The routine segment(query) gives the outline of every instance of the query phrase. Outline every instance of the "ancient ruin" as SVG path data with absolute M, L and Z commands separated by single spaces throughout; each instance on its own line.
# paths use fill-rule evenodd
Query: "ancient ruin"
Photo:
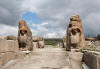
M 9 36 L 3 36 L 5 37 L 1 37 L 0 42 L 0 67 L 1 67 L 5 64 L 11 60 L 16 58 L 17 54 L 18 50 L 19 52 L 18 45 L 18 41 L 14 39 L 17 37 L 12 38 L 14 37 L 9 37 L 9 40 L 7 37 Z
M 84 33 L 83 35 L 81 20 L 79 16 L 80 15 L 75 15 L 70 18 L 70 22 L 67 31 L 67 35 L 65 35 L 62 39 L 60 38 L 45 38 L 37 36 L 32 36 L 31 30 L 30 29 L 28 25 L 24 20 L 20 20 L 19 23 L 18 28 L 18 37 L 10 35 L 6 36 L 4 36 L 0 37 L 0 69 L 90 69 L 100 69 L 100 41 L 96 39 L 98 38 L 96 37 L 92 37 L 84 38 Z M 62 46 L 62 41 L 63 43 L 63 49 Z M 85 50 L 82 48 L 86 48 Z M 78 50 L 83 49 L 80 51 Z M 34 50 L 34 51 L 31 50 L 35 49 Z
M 30 29 L 28 25 L 24 20 L 20 20 L 19 22 L 18 29 L 19 27 L 18 34 L 18 41 L 20 50 L 33 50 L 32 36 L 31 30 Z
M 8 35 L 9 36 L 4 36 L 0 37 L 1 40 L 17 40 L 17 37 L 16 36 Z
M 33 36 L 32 35 L 33 43 L 34 48 L 44 48 L 44 38 L 43 37 Z
M 71 48 L 81 49 L 85 47 L 85 40 L 84 35 L 82 29 L 82 23 L 80 18 L 79 15 L 74 15 L 72 16 L 71 16 L 69 24 L 67 28 L 67 45 L 66 50 L 69 51 L 71 50 Z
M 44 48 L 44 38 L 43 37 L 39 37 L 39 44 L 38 48 Z
M 62 40 L 63 40 L 63 48 L 66 48 L 67 43 L 66 45 L 67 38 L 66 40 L 66 38 L 68 37 L 64 36 Z
M 39 38 L 36 36 L 32 36 L 33 43 L 33 47 L 36 48 L 38 48 L 39 44 L 38 45 Z
M 100 40 L 100 34 L 98 34 L 98 40 Z

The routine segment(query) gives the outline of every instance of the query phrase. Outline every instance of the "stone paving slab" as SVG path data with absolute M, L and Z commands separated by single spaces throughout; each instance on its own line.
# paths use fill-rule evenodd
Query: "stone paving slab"
M 49 47 L 42 49 L 38 49 L 34 50 L 32 54 L 31 55 L 26 57 L 23 59 L 21 59 L 13 60 L 6 64 L 2 69 L 71 69 L 70 61 L 66 52 L 67 51 L 63 51 L 65 50 L 61 48 L 56 48 Z

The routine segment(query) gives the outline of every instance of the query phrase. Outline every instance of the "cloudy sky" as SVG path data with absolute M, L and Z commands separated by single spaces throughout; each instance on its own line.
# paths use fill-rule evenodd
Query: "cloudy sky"
M 69 22 L 70 15 L 71 16 L 75 14 L 79 14 L 82 20 L 83 27 L 84 33 L 85 35 L 96 36 L 97 36 L 98 33 L 100 33 L 100 15 L 100 0 L 0 0 L 0 36 L 7 35 L 17 35 L 18 27 L 17 29 L 18 21 L 21 19 L 25 20 L 29 25 L 33 34 L 33 35 L 42 36 L 48 38 L 58 38 L 64 36 L 66 33 L 66 29 Z

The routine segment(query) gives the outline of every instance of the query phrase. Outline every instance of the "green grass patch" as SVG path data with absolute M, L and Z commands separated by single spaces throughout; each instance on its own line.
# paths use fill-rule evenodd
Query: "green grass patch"
M 54 39 L 54 38 L 50 39 L 45 39 L 45 45 L 51 45 L 55 46 L 59 43 L 62 42 L 62 39 L 58 38 Z

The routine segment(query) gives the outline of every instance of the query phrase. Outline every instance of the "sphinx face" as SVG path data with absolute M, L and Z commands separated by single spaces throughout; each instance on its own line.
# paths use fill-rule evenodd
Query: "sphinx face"
M 27 39 L 27 30 L 25 29 L 21 29 L 20 32 L 20 37 L 19 35 L 20 40 L 19 38 L 20 42 L 21 43 L 26 43 Z
M 80 36 L 81 32 L 80 34 L 80 29 L 76 28 L 73 29 L 72 27 L 70 38 L 71 42 L 71 44 L 76 44 L 80 42 Z

